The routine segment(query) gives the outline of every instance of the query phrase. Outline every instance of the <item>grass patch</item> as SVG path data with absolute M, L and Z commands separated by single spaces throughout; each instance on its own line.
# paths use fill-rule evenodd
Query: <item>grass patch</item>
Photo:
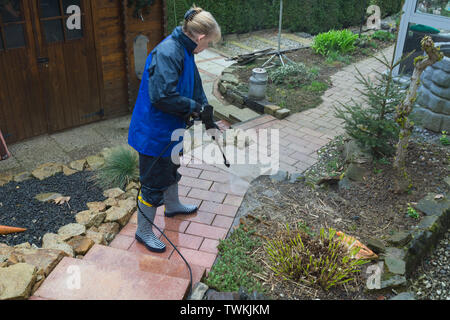
M 230 237 L 224 240 L 220 241 L 218 248 L 219 252 L 219 256 L 218 260 L 209 273 L 205 283 L 209 286 L 219 291 L 225 292 L 238 291 L 241 286 L 250 292 L 254 291 L 263 292 L 262 286 L 259 282 L 253 275 L 262 271 L 262 267 L 252 258 L 252 254 L 256 248 L 261 247 L 261 240 L 253 236 L 254 231 L 246 231 L 242 225 L 232 233 Z

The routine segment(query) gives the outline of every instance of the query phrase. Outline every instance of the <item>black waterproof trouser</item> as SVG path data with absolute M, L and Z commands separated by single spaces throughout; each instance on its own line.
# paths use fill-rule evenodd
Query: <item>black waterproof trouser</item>
M 141 190 L 141 194 L 144 200 L 153 206 L 158 207 L 164 204 L 163 193 L 172 185 L 179 182 L 181 176 L 178 172 L 180 165 L 173 162 L 171 157 L 163 157 L 159 158 L 154 156 L 149 156 L 139 153 L 139 159 Z

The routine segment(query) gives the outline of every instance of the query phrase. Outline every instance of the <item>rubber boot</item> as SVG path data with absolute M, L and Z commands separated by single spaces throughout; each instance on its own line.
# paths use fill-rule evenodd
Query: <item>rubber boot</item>
M 144 201 L 141 196 L 139 196 L 138 207 L 138 223 L 137 230 L 135 236 L 136 240 L 144 245 L 149 251 L 160 253 L 164 252 L 166 248 L 164 243 L 160 241 L 152 231 L 152 224 L 144 217 L 147 217 L 153 224 L 155 217 L 157 208 L 152 206 Z
M 198 209 L 198 207 L 193 205 L 186 205 L 182 204 L 179 200 L 178 191 L 178 183 L 172 185 L 163 193 L 164 197 L 165 211 L 164 213 L 166 217 L 172 217 L 176 215 L 186 215 L 195 213 Z

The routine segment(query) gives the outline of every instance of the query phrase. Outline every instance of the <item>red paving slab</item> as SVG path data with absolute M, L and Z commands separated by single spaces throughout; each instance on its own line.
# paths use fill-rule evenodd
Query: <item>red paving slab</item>
M 90 261 L 65 257 L 61 261 L 50 274 L 34 295 L 36 297 L 60 300 L 180 300 L 185 297 L 189 288 L 189 280 L 184 278 L 174 277 L 167 275 L 121 267 L 117 265 L 105 265 Z

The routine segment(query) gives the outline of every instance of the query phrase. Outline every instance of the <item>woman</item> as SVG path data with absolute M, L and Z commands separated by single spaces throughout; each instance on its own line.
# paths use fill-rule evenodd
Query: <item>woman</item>
M 130 125 L 128 141 L 131 146 L 138 151 L 139 156 L 141 191 L 138 198 L 138 226 L 135 238 L 152 252 L 165 252 L 165 245 L 155 235 L 152 230 L 152 225 L 142 216 L 144 215 L 153 223 L 157 207 L 165 204 L 165 217 L 172 217 L 178 214 L 193 214 L 199 209 L 195 206 L 184 205 L 179 201 L 178 192 L 178 183 L 181 177 L 177 171 L 180 166 L 172 161 L 171 156 L 173 147 L 181 141 L 171 143 L 171 137 L 174 130 L 186 128 L 186 121 L 193 115 L 198 116 L 208 102 L 203 89 L 200 76 L 193 55 L 204 51 L 211 43 L 221 39 L 221 30 L 213 16 L 208 12 L 194 6 L 185 14 L 183 26 L 175 28 L 172 34 L 157 46 L 150 54 L 147 60 L 138 96 Z

